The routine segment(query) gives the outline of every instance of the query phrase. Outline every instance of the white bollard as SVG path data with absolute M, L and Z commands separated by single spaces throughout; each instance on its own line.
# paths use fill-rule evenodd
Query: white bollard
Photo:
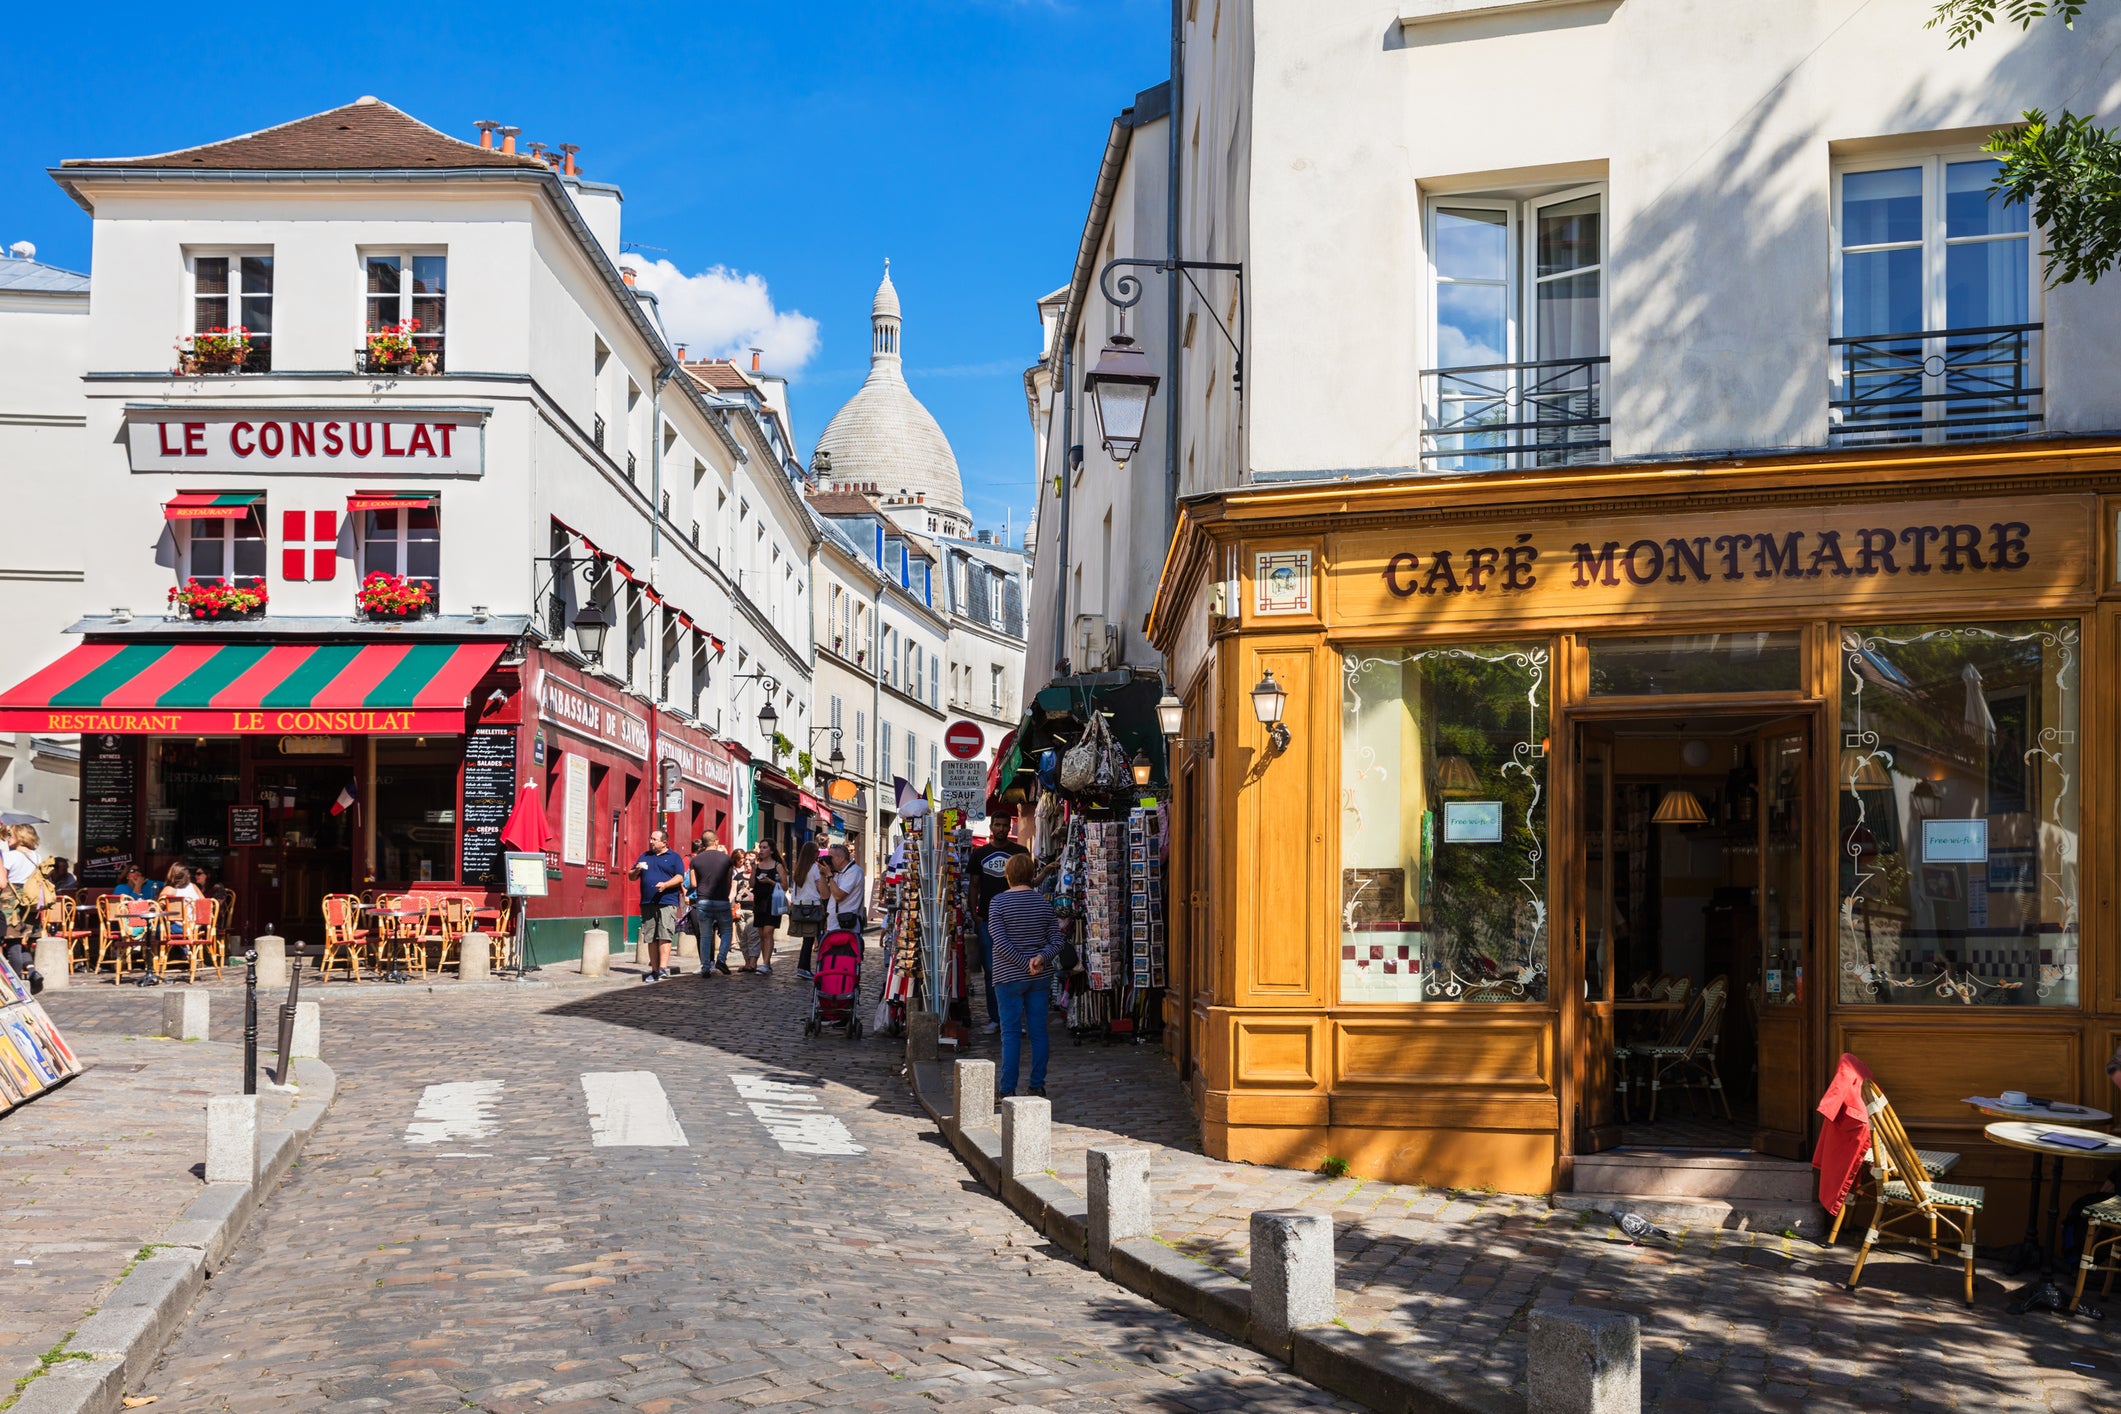
M 259 1096 L 254 1095 L 211 1096 L 207 1105 L 207 1144 L 205 1178 L 208 1183 L 251 1183 L 255 1180 L 259 1150 L 258 1115 Z
M 1147 1147 L 1114 1145 L 1089 1148 L 1087 1152 L 1088 1201 L 1087 1230 L 1088 1259 L 1094 1270 L 1110 1274 L 1112 1248 L 1117 1243 L 1153 1235 L 1149 1174 L 1151 1152 Z
M 162 1036 L 180 1040 L 207 1040 L 209 1035 L 209 996 L 204 990 L 188 989 L 167 990 L 162 997 Z
M 312 1001 L 297 1001 L 291 1037 L 290 1059 L 309 1058 L 321 1058 L 321 1016 L 319 1003 Z
M 960 1058 L 954 1062 L 952 1115 L 955 1127 L 960 1130 L 993 1128 L 996 1123 L 994 1062 L 988 1060 Z
M 491 946 L 488 936 L 479 932 L 468 932 L 460 940 L 460 964 L 458 978 L 459 982 L 481 982 L 489 980 L 491 972 Z
M 1005 1178 L 1044 1173 L 1052 1167 L 1050 1122 L 1051 1106 L 1046 1098 L 1031 1096 L 1009 1096 L 1001 1100 L 1001 1176 Z
M 1527 1414 L 1639 1414 L 1642 1408 L 1639 1322 L 1631 1315 L 1586 1308 L 1560 1307 L 1532 1310 L 1529 1321 Z
M 70 986 L 71 966 L 71 943 L 63 938 L 47 936 L 38 938 L 34 945 L 33 965 L 42 976 L 44 988 L 48 990 L 61 990 Z
M 285 939 L 275 934 L 268 934 L 254 938 L 251 949 L 257 953 L 256 973 L 258 986 L 261 990 L 286 988 L 291 980 Z M 233 954 L 240 959 L 240 953 Z
M 1328 1324 L 1336 1318 L 1333 1257 L 1334 1234 L 1330 1214 L 1300 1210 L 1258 1210 L 1250 1218 L 1251 1321 L 1254 1341 L 1261 1349 L 1286 1360 L 1293 1331 Z
M 609 975 L 610 961 L 610 940 L 608 932 L 599 928 L 586 930 L 583 936 L 580 971 L 583 978 L 602 978 Z

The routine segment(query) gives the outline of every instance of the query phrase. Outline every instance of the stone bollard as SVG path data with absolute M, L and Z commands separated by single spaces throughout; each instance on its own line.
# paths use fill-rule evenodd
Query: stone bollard
M 609 975 L 611 951 L 609 933 L 602 928 L 586 930 L 583 936 L 580 971 L 583 978 L 602 978 Z
M 1044 1173 L 1052 1167 L 1050 1122 L 1051 1108 L 1049 1100 L 1034 1096 L 1009 1096 L 1001 1100 L 1001 1177 L 1006 1178 Z
M 1087 1234 L 1088 1259 L 1094 1270 L 1110 1275 L 1112 1247 L 1119 1242 L 1152 1236 L 1149 1172 L 1151 1152 L 1147 1147 L 1114 1145 L 1089 1148 L 1087 1152 L 1088 1197 Z
M 65 989 L 70 986 L 71 964 L 71 944 L 67 939 L 47 936 L 38 938 L 34 945 L 33 965 L 43 978 L 45 990 Z
M 252 1183 L 255 1179 L 259 1155 L 258 1096 L 254 1095 L 211 1096 L 207 1105 L 207 1144 L 205 1178 L 208 1183 Z
M 674 957 L 680 960 L 695 961 L 700 958 L 699 936 L 694 932 L 681 930 L 677 933 Z
M 275 934 L 266 934 L 253 939 L 252 949 L 257 953 L 257 984 L 261 991 L 269 989 L 277 990 L 286 988 L 291 980 L 285 939 Z
M 954 1126 L 959 1130 L 993 1128 L 996 1123 L 994 1063 L 988 1060 L 959 1058 L 954 1064 L 952 1113 Z
M 933 1012 L 917 1009 L 909 1011 L 906 1024 L 906 1059 L 910 1062 L 936 1062 L 939 1056 L 940 1020 Z
M 204 990 L 187 989 L 167 990 L 162 997 L 162 1020 L 161 1035 L 178 1040 L 207 1040 L 209 1035 L 209 996 Z
M 319 1003 L 312 1001 L 298 1001 L 295 1006 L 290 1049 L 290 1060 L 302 1058 L 321 1058 L 321 1017 Z
M 1586 1308 L 1536 1308 L 1530 1313 L 1529 1330 L 1527 1414 L 1639 1414 L 1642 1408 L 1639 1323 L 1635 1316 Z
M 483 982 L 489 980 L 491 973 L 491 945 L 488 936 L 479 932 L 467 932 L 460 940 L 460 966 L 458 976 L 459 982 Z
M 1254 1344 L 1281 1359 L 1289 1359 L 1292 1332 L 1304 1328 L 1329 1324 L 1337 1318 L 1334 1285 L 1334 1234 L 1330 1214 L 1298 1210 L 1257 1210 L 1250 1218 L 1251 1321 Z

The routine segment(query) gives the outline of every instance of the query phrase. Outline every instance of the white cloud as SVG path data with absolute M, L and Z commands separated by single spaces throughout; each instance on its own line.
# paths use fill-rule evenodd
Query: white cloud
M 688 345 L 688 357 L 744 358 L 752 347 L 762 349 L 765 369 L 786 376 L 795 375 L 819 349 L 819 322 L 797 311 L 776 309 L 765 278 L 755 273 L 742 273 L 718 265 L 688 277 L 671 261 L 630 254 L 625 262 L 635 268 L 639 285 L 657 296 L 664 326 L 672 342 Z

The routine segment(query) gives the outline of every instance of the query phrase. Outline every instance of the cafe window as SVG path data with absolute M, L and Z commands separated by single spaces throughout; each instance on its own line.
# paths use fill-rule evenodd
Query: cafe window
M 267 563 L 262 503 L 252 505 L 240 516 L 194 519 L 174 522 L 178 543 L 178 575 L 180 580 L 230 584 L 263 582 Z
M 442 372 L 446 322 L 447 264 L 446 255 L 372 252 L 363 256 L 365 277 L 365 332 L 370 336 L 387 332 L 409 334 L 412 343 L 414 371 Z M 376 350 L 368 347 L 366 372 L 387 371 L 376 358 Z
M 240 802 L 240 743 L 233 738 L 155 737 L 148 740 L 147 845 L 143 869 L 152 881 L 161 881 L 171 863 L 217 867 L 224 863 L 230 807 Z
M 376 743 L 376 783 L 374 809 L 376 825 L 376 876 L 380 883 L 399 884 L 453 880 L 456 876 L 457 784 L 463 749 L 460 739 L 384 739 Z
M 1837 770 L 1839 820 L 1838 1001 L 1845 1003 L 2006 1007 L 2076 1005 L 2081 951 L 2079 809 L 2084 790 L 2080 751 L 2080 635 L 2074 619 L 2030 622 L 1847 629 L 1841 635 L 1841 731 Z
M 1596 638 L 1588 641 L 1589 689 L 1591 696 L 1653 696 L 1687 694 L 1798 693 L 1802 687 L 1802 634 L 1796 631 Z
M 192 333 L 241 328 L 248 334 L 248 348 L 239 372 L 270 372 L 273 322 L 274 258 L 270 252 L 251 254 L 194 254 L 191 258 L 192 288 Z
M 431 504 L 425 508 L 373 510 L 361 512 L 362 577 L 375 573 L 386 573 L 423 584 L 439 602 L 439 508 Z
M 1342 870 L 1340 1002 L 1544 1002 L 1548 999 L 1547 782 L 1550 653 L 1545 644 L 1495 644 L 1399 650 L 1345 660 L 1339 833 Z

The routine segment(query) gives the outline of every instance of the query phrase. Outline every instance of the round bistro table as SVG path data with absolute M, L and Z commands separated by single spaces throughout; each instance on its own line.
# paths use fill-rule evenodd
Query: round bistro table
M 2037 1278 L 2013 1294 L 2007 1308 L 2015 1315 L 2034 1310 L 2066 1312 L 2070 1305 L 2056 1278 L 2055 1265 L 2060 1233 L 2060 1192 L 2065 1158 L 2121 1160 L 2121 1140 L 2094 1131 L 2035 1121 L 2005 1120 L 1986 1125 L 1985 1134 L 1991 1142 L 2029 1152 L 2034 1155 L 2033 1209 L 2037 1210 L 2042 1159 L 2052 1159 L 2052 1173 L 2049 1181 L 2048 1226 L 2044 1244 L 2038 1236 L 2036 1212 L 2029 1215 L 2029 1231 L 2039 1252 L 2040 1268 Z M 2061 1135 L 2098 1143 L 2097 1148 L 2054 1142 L 2047 1135 Z

